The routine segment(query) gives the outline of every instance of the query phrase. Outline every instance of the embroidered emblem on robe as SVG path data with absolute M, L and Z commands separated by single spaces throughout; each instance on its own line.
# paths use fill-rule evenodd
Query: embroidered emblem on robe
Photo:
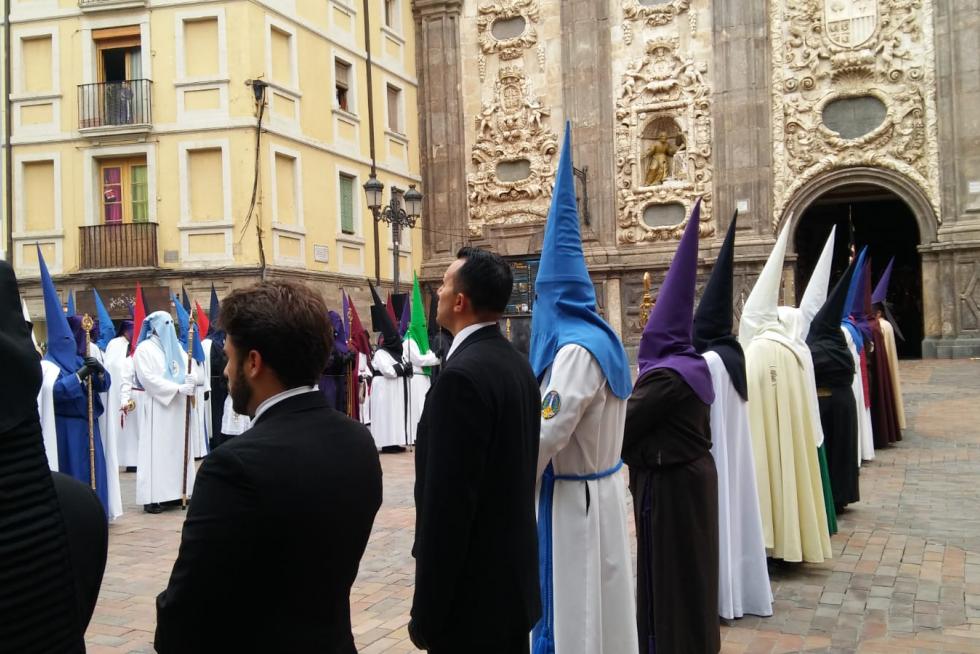
M 557 391 L 552 390 L 542 399 L 542 409 L 541 413 L 544 420 L 548 420 L 554 417 L 559 413 L 561 406 L 561 398 Z

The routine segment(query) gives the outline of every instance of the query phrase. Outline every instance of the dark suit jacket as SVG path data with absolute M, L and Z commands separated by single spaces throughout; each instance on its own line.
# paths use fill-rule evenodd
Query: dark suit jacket
M 417 560 L 416 582 L 411 625 L 413 637 L 433 649 L 466 652 L 484 651 L 496 636 L 511 643 L 515 634 L 528 633 L 540 616 L 535 508 L 534 504 L 540 424 L 540 390 L 527 360 L 512 347 L 495 325 L 481 328 L 462 343 L 449 359 L 427 396 L 417 432 L 415 497 L 417 517 L 414 553 Z
M 284 399 L 264 412 L 248 431 L 212 452 L 200 467 L 184 526 L 179 553 L 167 589 L 157 597 L 156 647 L 162 654 L 199 652 L 356 653 L 351 631 L 349 593 L 382 499 L 381 469 L 374 442 L 367 428 L 328 407 L 319 391 Z

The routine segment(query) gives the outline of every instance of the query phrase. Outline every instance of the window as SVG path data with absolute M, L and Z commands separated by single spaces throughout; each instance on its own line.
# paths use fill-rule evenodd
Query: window
M 189 215 L 191 220 L 205 222 L 225 220 L 224 196 L 225 192 L 223 180 L 223 152 L 221 148 L 187 149 L 187 183 L 189 187 Z
M 187 19 L 183 21 L 184 53 L 184 68 L 183 75 L 190 77 L 203 78 L 214 77 L 220 74 L 219 31 L 219 22 L 217 17 L 195 19 Z
M 145 158 L 103 160 L 100 163 L 100 177 L 102 189 L 101 199 L 103 220 L 107 224 L 118 224 L 124 222 L 147 222 L 149 218 L 147 166 Z
M 288 33 L 272 26 L 271 31 L 271 53 L 272 79 L 284 84 L 292 85 L 293 81 L 292 60 L 292 36 Z
M 401 94 L 401 89 L 389 84 L 387 86 L 387 101 L 388 127 L 392 132 L 399 133 L 403 133 L 400 114 Z
M 354 219 L 354 178 L 345 174 L 340 174 L 339 178 L 340 196 L 341 233 L 351 235 L 355 234 Z
M 398 8 L 397 4 L 398 0 L 383 0 L 384 22 L 385 26 L 391 29 L 397 29 L 398 25 Z
M 274 160 L 276 181 L 276 222 L 285 225 L 298 225 L 297 217 L 296 186 L 296 159 L 286 154 L 276 152 Z
M 54 88 L 54 81 L 52 77 L 52 62 L 53 58 L 52 37 L 48 36 L 27 38 L 22 39 L 21 44 L 24 69 L 24 91 L 31 93 L 48 92 Z
M 335 59 L 335 86 L 336 104 L 337 108 L 347 111 L 351 111 L 349 100 L 349 94 L 351 65 L 339 59 Z

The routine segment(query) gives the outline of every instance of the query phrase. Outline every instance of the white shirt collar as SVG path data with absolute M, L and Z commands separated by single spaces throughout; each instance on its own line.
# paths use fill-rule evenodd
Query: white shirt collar
M 318 390 L 318 385 L 300 386 L 282 392 L 268 398 L 258 405 L 254 415 L 251 420 L 253 424 L 265 412 L 277 403 L 294 396 Z
M 445 358 L 447 362 L 460 345 L 470 336 L 478 330 L 488 326 L 498 324 L 494 321 L 486 322 L 475 323 L 468 326 L 459 331 L 454 337 L 452 344 Z

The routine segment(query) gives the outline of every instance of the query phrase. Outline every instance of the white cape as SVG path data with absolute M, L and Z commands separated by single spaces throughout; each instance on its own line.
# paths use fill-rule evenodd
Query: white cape
M 134 410 L 122 417 L 121 410 L 130 400 L 136 400 L 132 392 L 133 370 L 133 359 L 127 356 L 130 343 L 123 337 L 116 337 L 108 343 L 105 355 L 105 365 L 112 378 L 112 382 L 108 395 L 108 400 L 105 413 L 107 417 L 108 429 L 115 443 L 118 465 L 124 467 L 135 467 L 138 462 L 139 418 L 138 410 Z
M 403 345 L 403 360 L 410 362 L 413 367 L 413 375 L 409 382 L 409 398 L 408 396 L 410 442 L 414 444 L 416 440 L 418 423 L 421 417 L 426 395 L 431 385 L 431 380 L 424 372 L 424 367 L 439 365 L 440 360 L 432 351 L 422 354 L 419 347 L 414 340 L 406 336 Z
M 43 378 L 37 401 L 44 445 L 49 467 L 52 471 L 59 471 L 59 466 L 57 435 L 53 402 L 53 386 L 60 374 L 60 368 L 52 362 L 42 358 L 40 362 Z
M 594 481 L 555 481 L 552 511 L 554 620 L 555 651 L 559 653 L 630 653 L 639 651 L 637 639 L 635 590 L 629 543 L 624 472 L 620 472 Z M 587 349 L 577 345 L 566 345 L 559 350 L 541 387 L 543 398 L 554 392 L 559 396 L 558 411 L 551 418 L 542 418 L 538 468 L 539 478 L 550 460 L 556 475 L 584 475 L 609 470 L 621 460 L 627 402 L 612 393 L 600 366 Z M 586 506 L 586 485 L 590 504 Z
M 388 446 L 406 446 L 410 444 L 409 439 L 412 433 L 409 428 L 406 410 L 407 385 L 404 378 L 396 375 L 394 365 L 401 362 L 394 359 L 390 353 L 380 348 L 375 352 L 372 362 L 373 369 L 382 375 L 373 378 L 371 393 L 371 432 L 378 449 Z
M 862 461 L 872 461 L 875 457 L 873 438 L 873 431 L 870 408 L 866 407 L 861 368 L 861 360 L 852 337 L 848 329 L 842 326 L 842 330 L 855 366 L 855 373 L 852 383 L 852 390 L 856 403 L 858 423 L 858 463 L 859 467 Z
M 141 430 L 139 445 L 137 476 L 137 501 L 140 505 L 180 499 L 182 495 L 186 397 L 178 392 L 179 385 L 165 375 L 165 360 L 162 349 L 152 338 L 139 344 L 134 354 L 135 378 L 144 391 L 137 394 L 137 405 L 140 415 Z M 195 475 L 194 459 L 188 452 L 186 469 L 187 479 L 187 497 L 191 496 Z
M 715 397 L 710 412 L 712 451 L 718 474 L 719 555 L 719 615 L 729 620 L 742 617 L 746 613 L 761 616 L 771 616 L 773 599 L 768 573 L 751 438 L 749 431 L 747 403 L 737 394 L 725 365 L 717 353 L 709 351 L 702 354 L 710 370 Z

